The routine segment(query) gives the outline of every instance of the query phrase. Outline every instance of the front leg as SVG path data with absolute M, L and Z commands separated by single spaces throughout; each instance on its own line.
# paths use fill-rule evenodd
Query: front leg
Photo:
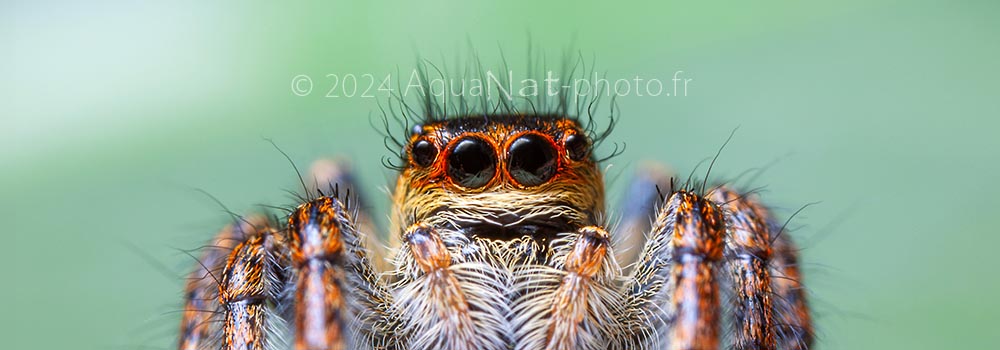
M 300 350 L 328 350 L 353 349 L 364 344 L 368 346 L 394 348 L 396 341 L 383 330 L 393 328 L 398 316 L 391 309 L 392 297 L 373 269 L 363 243 L 363 238 L 357 229 L 355 217 L 342 201 L 337 198 L 335 192 L 334 197 L 322 197 L 301 205 L 289 216 L 287 232 L 291 263 L 295 273 L 295 349 Z M 351 333 L 353 329 L 359 330 L 360 334 Z
M 359 186 L 357 175 L 345 159 L 319 159 L 312 164 L 306 184 L 310 193 L 319 193 L 321 197 L 302 205 L 289 217 L 288 234 L 293 242 L 288 249 L 301 253 L 292 255 L 294 265 L 299 266 L 296 293 L 303 303 L 297 303 L 298 317 L 310 318 L 297 323 L 297 344 L 312 345 L 321 348 L 328 345 L 338 346 L 343 342 L 329 341 L 338 332 L 340 337 L 349 339 L 348 348 L 398 349 L 401 343 L 394 333 L 400 324 L 400 316 L 394 309 L 392 296 L 380 274 L 387 269 L 386 250 L 369 211 L 368 198 Z M 337 315 L 337 320 L 325 320 L 324 316 L 328 317 Z M 316 312 L 306 313 L 315 306 L 319 306 Z M 342 312 L 346 306 L 349 311 L 345 316 Z M 321 297 L 328 294 L 330 300 Z
M 719 341 L 719 325 L 720 315 L 719 286 L 715 277 L 718 263 L 722 260 L 724 247 L 725 223 L 721 212 L 715 204 L 691 192 L 681 191 L 672 194 L 661 209 L 654 224 L 635 270 L 625 290 L 630 337 L 637 343 L 631 346 L 649 346 L 653 348 L 663 348 L 665 344 L 671 349 L 717 349 Z

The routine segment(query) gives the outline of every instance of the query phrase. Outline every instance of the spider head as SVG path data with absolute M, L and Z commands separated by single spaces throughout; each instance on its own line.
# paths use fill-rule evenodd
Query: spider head
M 562 232 L 570 232 L 584 226 L 595 224 L 603 214 L 604 202 L 603 179 L 591 150 L 592 142 L 576 119 L 555 115 L 475 115 L 438 121 L 414 127 L 405 151 L 406 165 L 398 179 L 395 192 L 395 229 L 419 222 L 430 224 L 440 229 L 451 229 L 470 238 L 507 240 L 528 236 L 538 239 L 549 239 Z

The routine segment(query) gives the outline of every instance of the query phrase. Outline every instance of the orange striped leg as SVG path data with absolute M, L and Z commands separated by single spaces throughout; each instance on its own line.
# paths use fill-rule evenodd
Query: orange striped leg
M 388 247 L 399 247 L 398 236 L 386 237 L 379 237 L 379 228 L 374 221 L 370 211 L 369 198 L 363 192 L 356 175 L 350 163 L 340 157 L 336 159 L 320 159 L 313 162 L 309 171 L 309 177 L 306 183 L 312 193 L 322 193 L 326 195 L 345 199 L 345 206 L 357 212 L 353 221 L 358 232 L 363 233 L 363 240 L 365 247 L 369 251 L 369 255 L 380 258 L 369 261 L 377 271 L 387 271 L 391 269 L 388 259 L 384 259 L 388 251 L 385 247 L 388 241 Z
M 726 256 L 728 265 L 736 290 L 733 300 L 735 325 L 732 348 L 740 350 L 748 349 L 774 350 L 776 346 L 770 273 L 769 268 L 771 256 L 770 229 L 767 223 L 768 217 L 766 209 L 754 200 L 746 197 L 728 188 L 722 187 L 712 191 L 711 198 L 725 211 L 729 229 Z
M 248 235 L 244 241 L 235 246 L 230 254 L 222 274 L 218 297 L 222 312 L 222 348 L 226 350 L 264 350 L 267 346 L 268 302 L 273 300 L 283 284 L 280 267 L 284 265 L 280 237 L 272 229 L 260 229 Z
M 814 336 L 811 318 L 798 264 L 797 249 L 788 234 L 781 234 L 774 240 L 774 258 L 771 270 L 777 320 L 777 331 L 779 339 L 779 349 L 800 350 L 806 350 L 812 347 Z
M 678 202 L 672 230 L 673 260 L 674 264 L 671 268 L 673 286 L 672 305 L 676 313 L 675 320 L 670 336 L 672 349 L 690 349 L 705 350 L 718 348 L 720 311 L 719 298 L 719 286 L 716 280 L 715 267 L 722 258 L 725 228 L 722 213 L 713 203 L 692 193 L 678 192 L 674 196 Z
M 685 349 L 718 349 L 720 312 L 719 285 L 716 279 L 716 266 L 722 260 L 725 228 L 722 212 L 711 202 L 691 192 L 679 191 L 670 195 L 657 217 L 630 283 L 626 285 L 626 305 L 629 318 L 637 321 L 628 327 L 640 346 L 651 343 L 653 348 Z M 666 339 L 650 338 L 655 335 Z
M 300 229 L 293 229 L 288 233 L 301 240 L 289 248 L 302 250 L 299 273 L 297 295 L 303 298 L 316 298 L 321 295 L 341 294 L 350 303 L 353 317 L 359 324 L 354 328 L 360 336 L 345 343 L 365 343 L 375 348 L 394 348 L 400 339 L 392 332 L 399 327 L 399 315 L 392 311 L 392 297 L 378 273 L 389 270 L 386 245 L 378 236 L 378 228 L 368 210 L 366 198 L 362 192 L 350 164 L 342 159 L 319 159 L 312 164 L 306 184 L 312 193 L 321 193 L 326 196 L 298 209 L 298 214 L 292 215 L 291 220 L 301 215 L 310 216 L 305 210 L 317 207 L 326 208 L 320 211 L 327 220 L 326 226 L 319 227 L 330 240 L 339 235 L 340 248 L 329 246 L 337 243 L 330 241 L 319 241 L 312 239 L 311 231 L 301 230 L 310 222 L 304 221 L 289 226 L 299 225 Z M 329 338 L 335 335 L 315 329 L 307 333 L 318 338 L 313 341 L 304 339 L 297 343 L 319 345 L 325 341 L 318 340 L 320 333 Z M 331 307 L 342 310 L 345 304 L 339 297 L 328 301 Z M 344 321 L 353 318 L 342 318 L 341 321 L 330 320 L 328 324 L 336 324 L 342 329 Z M 388 239 L 390 247 L 399 247 L 399 238 Z M 316 326 L 324 322 L 306 322 Z M 345 281 L 361 282 L 345 285 Z M 333 312 L 327 312 L 327 316 L 335 316 Z M 324 279 L 333 283 L 323 283 Z M 310 303 L 319 301 L 314 299 Z
M 255 232 L 260 228 L 266 228 L 268 223 L 264 217 L 256 216 L 227 226 L 217 234 L 210 245 L 205 248 L 194 269 L 189 275 L 185 290 L 185 302 L 181 322 L 178 350 L 193 350 L 209 348 L 214 330 L 217 330 L 212 321 L 219 310 L 218 298 L 218 277 L 222 271 L 228 255 L 235 245 L 250 233 Z
M 290 215 L 288 224 L 289 246 L 292 265 L 296 271 L 295 322 L 295 350 L 336 350 L 345 349 L 348 345 L 346 335 L 348 323 L 352 318 L 345 296 L 347 285 L 344 267 L 345 255 L 344 230 L 353 230 L 341 202 L 331 197 L 322 197 L 311 202 L 301 205 Z

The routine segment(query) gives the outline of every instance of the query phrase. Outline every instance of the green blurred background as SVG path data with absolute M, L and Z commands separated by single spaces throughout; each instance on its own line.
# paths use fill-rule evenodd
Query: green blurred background
M 204 189 L 238 212 L 250 211 L 257 203 L 286 204 L 298 181 L 288 163 L 263 138 L 271 138 L 304 168 L 314 158 L 335 154 L 351 156 L 382 213 L 388 202 L 381 190 L 393 177 L 381 164 L 382 140 L 368 124 L 368 113 L 377 110 L 375 99 L 293 95 L 289 83 L 296 74 L 312 75 L 318 90 L 329 87 L 325 73 L 383 74 L 412 69 L 416 55 L 453 58 L 471 41 L 487 63 L 496 62 L 502 46 L 516 68 L 530 32 L 534 43 L 556 55 L 575 37 L 576 47 L 611 77 L 656 77 L 666 82 L 677 69 L 692 80 L 687 97 L 627 97 L 619 99 L 623 118 L 611 141 L 627 142 L 627 152 L 610 162 L 611 191 L 617 192 L 640 159 L 666 161 L 684 174 L 716 151 L 734 127 L 741 127 L 712 172 L 722 177 L 774 162 L 756 182 L 768 186 L 764 195 L 786 217 L 805 202 L 822 201 L 794 220 L 817 316 L 821 349 L 987 349 L 1000 344 L 1000 289 L 995 252 L 1000 240 L 995 229 L 1000 173 L 1000 11 L 997 1 L 852 1 L 668 2 L 655 5 L 611 1 L 589 4 L 510 1 L 500 4 L 382 1 L 365 4 L 247 4 L 183 1 L 167 2 L 3 2 L 1 11 L 0 86 L 0 220 L 6 244 L 0 292 L 5 303 L 0 329 L 7 349 L 164 349 L 173 347 L 184 273 L 192 260 L 178 250 L 198 247 L 229 218 L 220 207 L 192 188 Z

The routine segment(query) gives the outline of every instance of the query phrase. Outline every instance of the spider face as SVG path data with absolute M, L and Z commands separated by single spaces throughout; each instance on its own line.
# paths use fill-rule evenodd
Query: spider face
M 507 115 L 503 116 L 470 116 L 429 123 L 414 128 L 406 152 L 407 164 L 397 181 L 395 196 L 396 212 L 394 227 L 400 229 L 421 222 L 458 232 L 470 239 L 508 240 L 529 239 L 538 242 L 548 242 L 559 233 L 572 232 L 582 227 L 595 224 L 603 216 L 604 198 L 603 180 L 590 150 L 590 141 L 576 120 L 556 115 L 544 116 Z

